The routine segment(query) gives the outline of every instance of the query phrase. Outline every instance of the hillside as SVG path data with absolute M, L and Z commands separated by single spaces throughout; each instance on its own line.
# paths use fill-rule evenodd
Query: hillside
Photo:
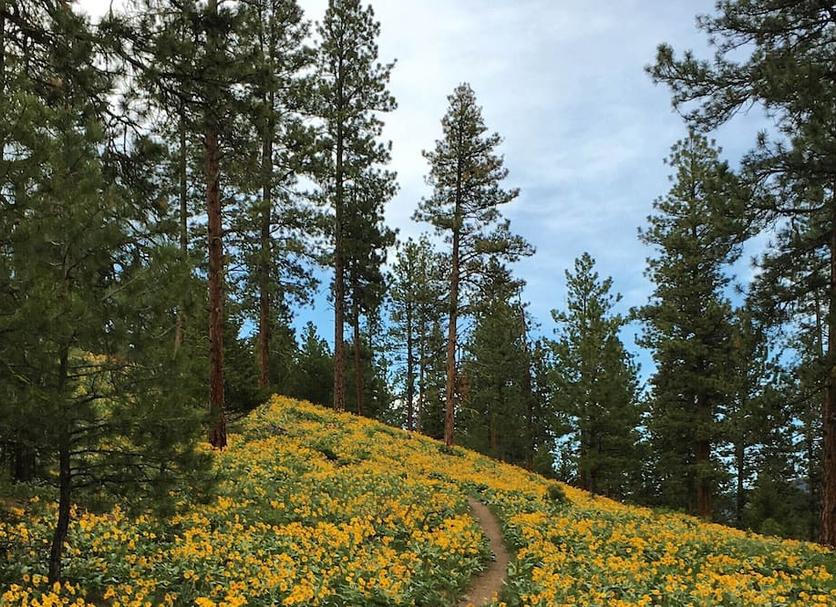
M 103 514 L 78 512 L 70 532 L 66 576 L 77 584 L 48 588 L 37 556 L 47 543 L 54 512 L 37 499 L 14 511 L 14 521 L 0 525 L 0 580 L 18 580 L 0 595 L 3 605 L 44 606 L 61 604 L 124 606 L 165 605 L 300 605 L 323 606 L 366 605 L 452 605 L 488 557 L 487 544 L 467 505 L 468 494 L 489 505 L 503 524 L 507 545 L 515 551 L 503 604 L 533 606 L 568 605 L 786 605 L 823 606 L 836 604 L 836 558 L 818 545 L 761 537 L 679 515 L 659 514 L 564 487 L 569 504 L 562 503 L 551 481 L 459 448 L 447 449 L 435 441 L 362 418 L 277 396 L 240 423 L 227 450 L 214 456 L 222 479 L 217 497 L 207 504 L 182 504 L 183 510 L 163 523 L 151 516 L 130 517 L 119 509 Z

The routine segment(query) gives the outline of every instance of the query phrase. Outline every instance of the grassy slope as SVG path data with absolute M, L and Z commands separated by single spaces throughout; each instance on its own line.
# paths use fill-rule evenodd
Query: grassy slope
M 811 544 L 762 537 L 676 515 L 659 515 L 648 509 L 630 507 L 567 487 L 569 506 L 550 500 L 546 479 L 462 449 L 446 450 L 435 441 L 347 414 L 278 397 L 244 420 L 229 449 L 215 457 L 222 478 L 217 498 L 207 505 L 184 503 L 180 514 L 161 522 L 150 516 L 132 517 L 117 509 L 103 514 L 79 513 L 71 531 L 67 576 L 76 583 L 57 589 L 47 588 L 42 578 L 43 551 L 48 541 L 52 510 L 36 501 L 15 512 L 16 521 L 0 525 L 0 584 L 0 605 L 52 605 L 62 601 L 114 606 L 139 605 L 450 605 L 487 556 L 484 540 L 468 513 L 465 496 L 473 493 L 491 506 L 504 526 L 508 545 L 517 551 L 504 600 L 510 605 L 806 605 L 836 605 L 835 555 Z

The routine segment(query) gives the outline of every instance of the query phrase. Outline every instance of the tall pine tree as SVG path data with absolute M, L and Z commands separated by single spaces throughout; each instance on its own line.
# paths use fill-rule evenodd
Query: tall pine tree
M 653 389 L 649 424 L 656 457 L 656 475 L 665 503 L 692 510 L 707 519 L 713 515 L 712 497 L 716 490 L 718 471 L 716 450 L 719 436 L 717 420 L 730 391 L 732 307 L 723 292 L 729 283 L 726 267 L 739 257 L 741 188 L 736 177 L 719 157 L 719 150 L 703 136 L 693 132 L 674 146 L 668 162 L 675 172 L 669 193 L 654 203 L 655 213 L 648 219 L 649 227 L 640 234 L 642 241 L 656 248 L 656 256 L 648 260 L 647 277 L 655 284 L 650 303 L 640 310 L 646 325 L 641 344 L 652 349 L 657 369 L 651 381 Z
M 716 51 L 711 61 L 698 60 L 691 51 L 678 58 L 669 44 L 660 46 L 655 64 L 648 69 L 654 79 L 671 87 L 674 104 L 694 126 L 707 129 L 718 127 L 741 110 L 757 103 L 768 109 L 782 137 L 774 142 L 760 134 L 755 149 L 744 162 L 753 181 L 767 193 L 752 210 L 766 220 L 765 228 L 799 220 L 806 222 L 808 230 L 776 242 L 771 257 L 790 272 L 799 259 L 809 259 L 812 248 L 821 253 L 805 273 L 811 276 L 823 268 L 828 281 L 822 302 L 828 338 L 818 366 L 822 386 L 823 485 L 821 495 L 821 542 L 836 546 L 836 338 L 836 171 L 836 136 L 832 127 L 836 113 L 836 87 L 832 75 L 836 49 L 836 8 L 829 2 L 762 2 L 751 0 L 731 0 L 718 4 L 717 13 L 700 17 L 698 25 L 708 36 Z M 803 302 L 817 287 L 813 279 L 787 285 L 775 282 L 767 285 L 767 290 Z M 739 54 L 740 48 L 752 48 L 750 53 Z
M 568 294 L 566 311 L 552 311 L 553 318 L 558 325 L 558 339 L 554 342 L 556 406 L 570 416 L 573 458 L 576 463 L 578 485 L 590 491 L 620 498 L 628 497 L 635 491 L 638 472 L 637 444 L 641 413 L 638 403 L 638 383 L 636 366 L 620 339 L 619 333 L 628 321 L 612 310 L 621 297 L 612 293 L 612 278 L 600 279 L 593 259 L 587 252 L 575 261 L 574 272 L 566 271 Z
M 501 186 L 508 173 L 497 150 L 501 142 L 500 135 L 488 131 L 474 93 L 469 84 L 460 84 L 448 98 L 449 107 L 442 121 L 442 137 L 431 151 L 423 152 L 431 166 L 427 180 L 433 188 L 432 196 L 421 201 L 414 218 L 431 223 L 438 233 L 443 234 L 450 247 L 450 274 L 449 285 L 444 439 L 448 446 L 453 443 L 457 370 L 458 322 L 466 295 L 483 273 L 486 261 L 491 255 L 503 261 L 513 261 L 534 251 L 521 237 L 511 234 L 508 221 L 502 219 L 499 207 L 514 200 L 519 192 L 515 189 L 506 190 Z
M 342 411 L 346 406 L 345 383 L 346 362 L 344 328 L 346 321 L 347 273 L 354 260 L 349 246 L 350 230 L 359 231 L 358 221 L 364 217 L 358 205 L 369 202 L 364 196 L 365 180 L 374 166 L 389 161 L 389 147 L 377 141 L 383 126 L 377 114 L 394 110 L 395 102 L 387 89 L 391 65 L 379 63 L 377 41 L 380 27 L 370 6 L 364 6 L 360 0 L 330 0 L 325 16 L 318 29 L 321 39 L 318 61 L 317 114 L 324 120 L 323 155 L 318 177 L 324 196 L 333 212 L 332 234 L 334 279 L 333 284 L 335 358 L 334 363 L 334 408 Z M 376 226 L 379 215 L 373 214 L 369 218 Z

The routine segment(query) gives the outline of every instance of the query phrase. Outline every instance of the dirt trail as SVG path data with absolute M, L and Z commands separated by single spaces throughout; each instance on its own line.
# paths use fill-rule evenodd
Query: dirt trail
M 491 561 L 488 568 L 473 578 L 467 592 L 459 603 L 459 607 L 479 607 L 490 604 L 495 594 L 499 594 L 505 581 L 509 556 L 504 544 L 500 527 L 496 518 L 485 505 L 472 498 L 468 498 L 468 502 L 475 517 L 482 528 L 485 535 L 489 540 L 491 549 L 496 559 Z

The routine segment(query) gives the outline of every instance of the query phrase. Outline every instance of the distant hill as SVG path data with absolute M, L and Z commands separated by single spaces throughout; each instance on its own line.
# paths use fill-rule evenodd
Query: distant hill
M 37 500 L 13 509 L 12 520 L 0 524 L 0 580 L 18 580 L 0 591 L 1 605 L 106 605 L 114 607 L 157 605 L 288 605 L 321 606 L 387 605 L 452 606 L 489 557 L 487 544 L 467 505 L 468 494 L 487 504 L 500 520 L 512 558 L 502 606 L 598 605 L 602 606 L 769 605 L 836 606 L 836 557 L 818 545 L 758 536 L 681 515 L 659 513 L 597 497 L 457 447 L 450 449 L 425 437 L 348 414 L 277 396 L 240 423 L 226 451 L 214 455 L 221 480 L 217 496 L 207 504 L 181 503 L 181 512 L 163 521 L 148 515 L 133 517 L 118 509 L 102 514 L 78 512 L 70 532 L 66 575 L 76 583 L 49 589 L 40 568 L 39 552 L 48 541 L 53 512 Z

